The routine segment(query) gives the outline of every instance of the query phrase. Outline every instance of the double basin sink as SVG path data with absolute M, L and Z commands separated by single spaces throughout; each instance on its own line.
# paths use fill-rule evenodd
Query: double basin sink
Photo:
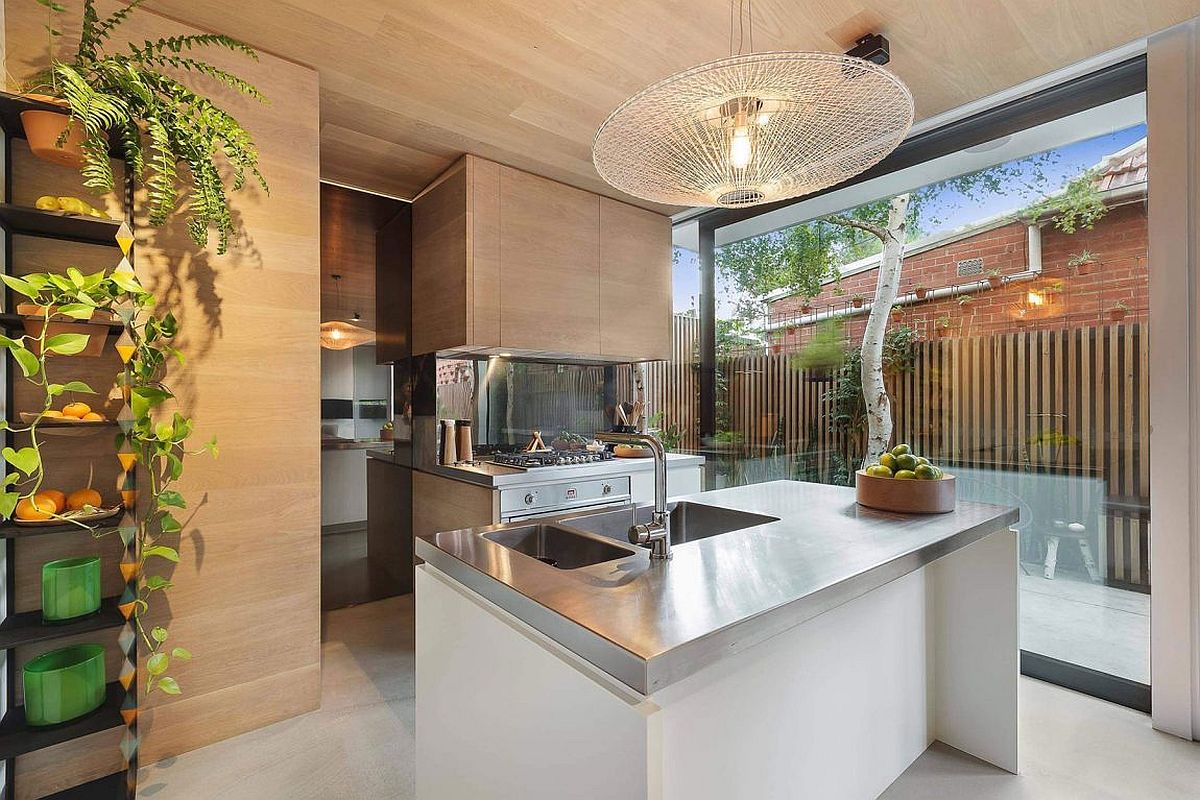
M 625 544 L 631 525 L 650 522 L 653 509 L 649 506 L 624 506 L 565 518 L 550 522 L 533 522 L 511 525 L 481 535 L 488 540 L 559 569 L 570 570 L 628 557 L 644 549 Z M 778 521 L 776 517 L 729 509 L 688 501 L 668 503 L 671 545 L 675 546 L 730 532 Z

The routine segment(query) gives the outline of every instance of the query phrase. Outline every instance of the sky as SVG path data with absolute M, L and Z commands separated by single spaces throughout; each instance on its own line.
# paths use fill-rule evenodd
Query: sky
M 929 202 L 930 217 L 935 218 L 937 223 L 925 223 L 925 235 L 949 230 L 1023 207 L 1036 198 L 1023 196 L 1015 189 L 1009 192 L 1001 192 L 983 197 L 967 198 L 947 188 Z M 1105 156 L 1117 152 L 1147 135 L 1143 124 L 1067 145 L 1052 151 L 1052 162 L 1042 168 L 1050 186 L 1059 187 L 1084 170 L 1093 167 Z M 673 286 L 673 307 L 677 314 L 698 306 L 699 284 L 698 256 L 695 252 L 679 249 L 679 260 L 674 269 Z M 736 292 L 717 274 L 717 317 L 724 319 L 732 317 L 737 304 Z

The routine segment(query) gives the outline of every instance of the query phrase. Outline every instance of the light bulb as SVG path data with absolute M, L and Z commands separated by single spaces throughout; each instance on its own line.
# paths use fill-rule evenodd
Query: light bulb
M 330 339 L 337 340 L 341 339 L 342 333 L 340 329 L 335 327 L 330 332 Z
M 1044 305 L 1044 297 L 1040 292 L 1032 291 L 1027 292 L 1027 301 L 1030 305 L 1039 306 Z
M 731 165 L 737 169 L 742 169 L 748 166 L 752 157 L 752 147 L 748 128 L 744 127 L 735 128 L 731 141 L 729 157 Z

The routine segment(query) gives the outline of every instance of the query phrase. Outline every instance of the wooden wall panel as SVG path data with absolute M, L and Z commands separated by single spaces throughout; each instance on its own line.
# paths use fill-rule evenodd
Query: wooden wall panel
M 180 320 L 187 364 L 168 375 L 185 411 L 196 418 L 196 442 L 216 434 L 222 443 L 219 461 L 193 457 L 180 488 L 191 501 L 169 604 L 158 604 L 154 619 L 170 623 L 172 641 L 192 649 L 196 660 L 175 671 L 185 694 L 176 698 L 157 695 L 147 701 L 141 718 L 142 760 L 147 763 L 312 709 L 319 705 L 319 345 L 320 299 L 317 75 L 311 69 L 263 53 L 257 63 L 234 55 L 212 54 L 211 61 L 247 77 L 272 101 L 263 105 L 219 94 L 257 140 L 271 196 L 253 188 L 232 195 L 235 216 L 245 229 L 227 256 L 193 246 L 180 218 L 157 230 L 139 226 L 136 267 L 143 281 Z M 23 795 L 31 798 L 112 767 L 87 739 L 18 760 Z M 7 0 L 4 4 L 8 70 L 17 77 L 27 75 L 42 56 L 44 14 L 36 4 Z M 83 194 L 76 176 L 37 163 L 35 180 L 17 192 Z M 140 38 L 197 31 L 139 9 L 128 26 L 127 35 Z M 35 580 L 31 572 L 37 559 L 28 553 L 16 578 L 20 584 Z M 115 212 L 117 199 L 107 197 L 105 205 Z M 79 3 L 67 2 L 72 20 Z M 117 6 L 102 2 L 101 14 Z

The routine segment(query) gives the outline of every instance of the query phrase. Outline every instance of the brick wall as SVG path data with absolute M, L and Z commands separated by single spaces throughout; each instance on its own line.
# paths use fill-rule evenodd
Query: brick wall
M 1092 229 L 1068 235 L 1048 226 L 1043 229 L 1043 273 L 1042 278 L 975 292 L 969 305 L 960 305 L 957 297 L 929 299 L 904 306 L 894 321 L 911 326 L 929 337 L 935 336 L 935 321 L 944 315 L 951 319 L 950 335 L 974 335 L 1039 328 L 1073 328 L 1108 320 L 1110 307 L 1119 300 L 1129 307 L 1126 322 L 1147 319 L 1147 223 L 1144 202 L 1115 207 Z M 1027 269 L 1025 225 L 1014 223 L 905 258 L 900 292 L 910 292 L 920 283 L 930 290 L 967 284 L 984 278 L 989 270 L 999 269 L 1007 276 Z M 828 288 L 810 302 L 814 311 L 849 308 L 854 294 L 862 294 L 868 302 L 873 297 L 877 268 L 843 278 L 841 296 Z M 802 347 L 811 335 L 813 325 L 795 325 L 772 333 L 772 350 L 786 351 Z M 800 317 L 803 299 L 789 296 L 769 305 L 769 319 L 785 324 Z M 1069 258 L 1086 249 L 1098 259 L 1090 274 L 1080 276 L 1066 266 Z M 957 262 L 969 258 L 983 258 L 983 275 L 958 277 Z M 865 312 L 847 318 L 847 331 L 851 341 L 860 341 L 866 320 Z

